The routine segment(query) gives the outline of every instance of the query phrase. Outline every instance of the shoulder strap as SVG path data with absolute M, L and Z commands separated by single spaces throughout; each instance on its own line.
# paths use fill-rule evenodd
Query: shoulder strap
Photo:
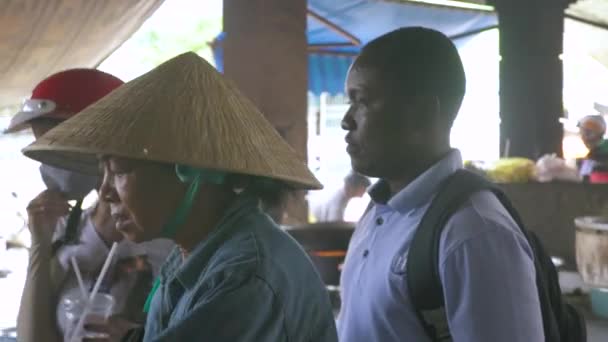
M 76 204 L 71 210 L 67 220 L 65 233 L 57 240 L 53 242 L 51 251 L 52 255 L 56 255 L 59 249 L 61 249 L 64 245 L 76 243 L 78 242 L 78 228 L 83 210 L 82 208 L 83 200 L 78 200 Z
M 509 199 L 497 186 L 480 176 L 465 170 L 459 170 L 445 181 L 423 217 L 419 225 L 409 249 L 406 266 L 408 289 L 412 303 L 421 323 L 429 336 L 435 341 L 449 340 L 449 332 L 444 307 L 444 299 L 442 285 L 439 273 L 439 253 L 441 234 L 449 218 L 465 204 L 474 193 L 485 190 L 491 191 L 497 198 L 515 222 L 528 241 L 535 257 L 535 265 L 537 285 L 543 320 L 543 325 L 548 341 L 559 341 L 559 329 L 555 320 L 547 282 L 543 275 L 540 257 L 544 255 L 550 264 L 550 259 L 540 250 L 542 246 L 534 234 L 526 230 L 522 220 Z
M 439 187 L 439 191 L 435 196 L 420 223 L 409 248 L 406 264 L 407 280 L 409 294 L 414 307 L 418 312 L 434 310 L 443 307 L 444 300 L 442 287 L 439 272 L 439 251 L 441 234 L 449 218 L 468 201 L 472 194 L 484 190 L 494 190 L 494 185 L 480 176 L 465 170 L 459 170 L 452 175 Z

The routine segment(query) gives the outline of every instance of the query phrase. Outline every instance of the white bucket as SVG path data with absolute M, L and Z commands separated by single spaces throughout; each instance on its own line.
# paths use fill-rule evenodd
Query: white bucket
M 580 217 L 575 219 L 576 231 L 576 239 L 575 243 L 576 251 L 576 260 L 579 272 L 582 277 L 584 282 L 592 287 L 601 288 L 608 288 L 608 217 Z

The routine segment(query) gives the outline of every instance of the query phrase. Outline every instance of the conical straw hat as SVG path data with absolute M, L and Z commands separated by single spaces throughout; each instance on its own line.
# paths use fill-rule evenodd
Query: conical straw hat
M 97 156 L 106 155 L 192 166 L 197 168 L 268 177 L 283 181 L 298 189 L 318 189 L 322 187 L 293 149 L 288 145 L 255 106 L 209 64 L 202 58 L 193 53 L 185 53 L 168 61 L 149 72 L 123 85 L 108 95 L 50 131 L 23 151 L 26 156 L 50 165 L 92 173 L 97 172 Z

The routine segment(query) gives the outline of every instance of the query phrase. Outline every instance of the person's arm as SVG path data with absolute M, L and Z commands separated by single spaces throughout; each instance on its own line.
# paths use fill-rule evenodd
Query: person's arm
M 57 329 L 56 316 L 57 299 L 56 296 L 56 287 L 62 277 L 62 270 L 56 259 L 51 256 L 51 246 L 46 244 L 32 243 L 26 279 L 21 299 L 19 311 L 17 319 L 17 330 L 19 341 L 25 342 L 46 341 L 62 341 L 61 335 Z
M 451 224 L 458 225 L 483 225 L 483 229 L 479 229 L 479 233 L 468 237 L 444 252 L 444 258 L 440 268 L 446 303 L 446 312 L 452 336 L 454 342 L 544 342 L 543 324 L 535 277 L 535 270 L 532 251 L 524 237 L 516 233 L 517 227 L 507 228 L 491 221 L 470 217 Z
M 221 342 L 244 341 L 268 341 L 279 342 L 288 340 L 282 308 L 271 288 L 263 280 L 254 277 L 236 288 L 220 292 L 211 298 L 204 296 L 198 300 L 191 310 L 184 315 L 182 319 L 163 331 L 152 339 L 145 338 L 151 341 L 210 341 Z
M 46 341 L 53 342 L 62 340 L 56 324 L 56 300 L 57 287 L 64 274 L 56 258 L 52 256 L 51 249 L 52 237 L 59 218 L 67 214 L 70 207 L 60 194 L 50 191 L 46 191 L 41 194 L 28 205 L 29 226 L 32 238 L 27 274 L 17 319 L 17 331 L 19 341 L 29 342 Z

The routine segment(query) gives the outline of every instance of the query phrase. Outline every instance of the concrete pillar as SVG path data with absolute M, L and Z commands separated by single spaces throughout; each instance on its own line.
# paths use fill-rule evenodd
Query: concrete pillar
M 307 45 L 306 28 L 307 4 L 306 0 L 224 0 L 224 29 L 226 36 L 224 43 L 224 74 L 233 80 L 246 95 L 253 100 L 280 133 L 300 155 L 304 161 L 307 157 Z M 296 223 L 307 222 L 307 208 L 303 193 L 298 193 L 290 199 L 287 207 L 288 223 Z
M 501 156 L 509 139 L 509 155 L 535 159 L 546 153 L 555 153 L 562 155 L 563 126 L 558 119 L 563 116 L 563 67 L 561 57 L 563 50 L 564 10 L 572 0 L 491 0 L 498 14 L 500 35 L 500 78 Z

